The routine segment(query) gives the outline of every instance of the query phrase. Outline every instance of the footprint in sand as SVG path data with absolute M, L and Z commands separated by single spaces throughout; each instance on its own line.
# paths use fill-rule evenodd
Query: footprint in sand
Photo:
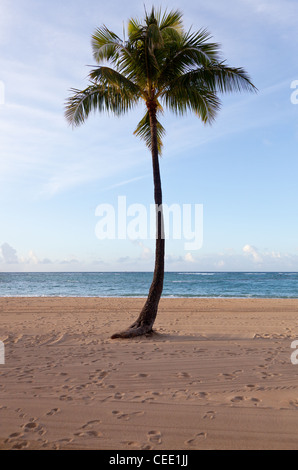
M 157 445 L 162 443 L 161 435 L 160 431 L 150 430 L 147 434 L 148 439 L 150 443 Z
M 266 372 L 262 372 L 259 374 L 262 374 L 262 378 L 261 376 L 262 379 L 266 379 L 274 377 L 278 377 L 282 375 L 280 374 Z
M 15 432 L 9 435 L 9 439 L 12 439 L 19 438 L 23 437 L 23 434 L 19 432 Z
M 23 428 L 25 432 L 33 432 L 37 433 L 41 436 L 44 436 L 42 435 L 46 434 L 46 429 L 44 428 L 35 421 L 34 418 L 33 419 L 24 425 Z
M 91 427 L 100 423 L 102 422 L 99 420 L 92 420 L 88 422 L 84 425 L 83 425 L 81 429 L 87 429 Z
M 156 399 L 153 397 L 147 397 L 149 398 L 145 398 L 141 400 L 141 403 L 150 403 L 154 401 Z
M 232 380 L 236 377 L 232 375 L 234 374 L 222 373 L 221 373 L 217 376 L 222 377 L 224 377 L 225 380 Z
M 226 380 L 235 380 L 238 376 L 239 374 L 243 373 L 243 370 L 239 370 L 241 369 L 237 370 L 236 370 L 231 373 L 222 373 L 218 374 L 219 377 L 223 377 Z
M 238 403 L 243 401 L 247 399 L 246 398 L 242 396 L 236 396 L 232 398 L 231 401 L 233 403 Z
M 72 441 L 73 443 L 73 438 L 63 438 L 59 440 L 58 441 L 56 444 L 60 450 L 60 446 L 63 446 L 71 443 Z
M 255 397 L 247 398 L 249 397 L 241 396 L 236 396 L 229 400 L 233 403 L 240 403 L 244 401 L 251 401 L 256 406 L 259 402 L 260 404 L 261 400 Z
M 62 395 L 58 398 L 62 401 L 72 401 L 73 399 L 71 396 L 67 395 Z
M 75 433 L 74 434 L 75 436 L 80 437 L 84 437 L 97 438 L 102 436 L 102 433 L 94 430 L 90 430 L 88 431 L 83 431 Z
M 78 437 L 95 438 L 102 437 L 102 432 L 98 429 L 101 422 L 100 420 L 92 420 L 85 423 L 75 434 L 74 432 L 74 436 Z
M 54 408 L 45 414 L 48 416 L 52 416 L 60 412 L 60 409 L 58 408 Z
M 92 381 L 94 382 L 92 383 L 99 381 L 97 380 L 101 381 L 108 375 L 108 372 L 104 370 L 98 369 L 95 373 L 90 375 L 89 378 L 90 380 L 95 379 L 97 379 Z
M 131 448 L 140 449 L 141 447 L 141 443 L 140 443 L 136 441 L 122 441 L 121 443 L 125 445 L 130 447 Z
M 100 370 L 102 371 L 97 371 L 99 372 L 98 379 L 100 379 L 100 380 L 104 378 L 108 375 L 108 372 L 104 370 Z
M 15 410 L 18 414 L 19 412 L 19 418 L 25 418 L 27 416 L 23 411 L 21 408 L 18 408 Z
M 254 384 L 247 384 L 246 387 L 247 388 L 251 389 L 256 388 L 256 385 Z
M 209 411 L 207 411 L 205 415 L 204 414 L 203 419 L 208 419 L 212 420 L 215 419 L 216 412 L 211 410 Z
M 21 450 L 27 448 L 29 446 L 29 442 L 27 441 L 20 441 L 22 442 L 18 442 L 13 445 L 11 449 L 16 450 Z
M 190 378 L 191 376 L 189 373 L 185 372 L 180 372 L 176 374 L 177 377 L 182 378 Z
M 262 401 L 262 400 L 259 399 L 255 397 L 253 397 L 249 400 L 252 402 L 256 405 Z
M 127 413 L 121 412 L 117 410 L 113 410 L 112 413 L 114 415 L 119 419 L 127 421 L 131 419 L 132 417 L 144 415 L 144 413 L 143 411 Z
M 185 440 L 185 444 L 189 445 L 190 446 L 195 447 L 200 444 L 200 442 L 206 439 L 207 437 L 207 433 L 205 432 L 201 432 L 199 433 L 198 433 L 192 438 L 186 441 Z
M 298 407 L 298 400 L 291 400 L 290 402 L 289 400 L 289 405 L 294 408 L 297 409 Z
M 151 446 L 147 444 L 141 444 L 140 442 L 134 441 L 122 441 L 121 443 L 127 446 L 133 450 L 152 450 L 152 446 Z
M 202 398 L 206 398 L 210 395 L 209 394 L 208 392 L 196 392 L 195 395 L 196 396 L 199 398 L 204 399 Z

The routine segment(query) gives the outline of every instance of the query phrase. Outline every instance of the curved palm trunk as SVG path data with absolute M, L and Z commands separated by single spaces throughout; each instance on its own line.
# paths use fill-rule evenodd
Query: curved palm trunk
M 156 107 L 155 103 L 147 103 L 150 119 L 152 146 L 152 161 L 153 169 L 154 191 L 157 230 L 156 237 L 155 266 L 152 282 L 147 299 L 143 308 L 138 318 L 127 330 L 115 334 L 110 338 L 127 338 L 141 335 L 151 333 L 152 329 L 157 313 L 159 301 L 163 290 L 164 270 L 165 240 L 163 228 L 164 228 L 162 206 L 162 194 L 157 140 L 157 130 Z

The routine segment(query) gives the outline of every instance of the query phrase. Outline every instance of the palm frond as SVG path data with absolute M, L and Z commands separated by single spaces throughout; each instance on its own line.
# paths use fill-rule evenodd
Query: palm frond
M 197 62 L 194 63 L 197 65 L 201 64 L 205 61 L 201 60 L 205 57 L 207 60 L 207 62 L 212 61 L 219 60 L 220 56 L 220 44 L 211 41 L 212 37 L 207 28 L 200 28 L 197 32 L 193 32 L 192 33 L 190 29 L 184 36 L 184 42 L 186 46 L 192 49 L 197 51 Z
M 174 42 L 178 40 L 183 31 L 182 14 L 179 10 L 173 10 L 169 12 L 166 9 L 163 15 L 161 9 L 156 10 L 153 8 L 150 16 L 147 20 L 148 27 L 152 25 L 156 25 L 160 33 L 162 39 L 162 43 L 167 42 Z
M 257 88 L 253 84 L 249 76 L 246 71 L 242 68 L 238 68 L 226 66 L 223 62 L 219 63 L 212 63 L 207 67 L 202 69 L 197 72 L 197 80 L 203 81 L 208 87 L 214 91 L 223 93 L 247 91 L 250 92 L 256 92 Z
M 257 88 L 253 85 L 249 76 L 243 68 L 237 68 L 224 65 L 224 63 L 211 63 L 205 67 L 200 67 L 185 74 L 178 77 L 176 81 L 174 79 L 174 84 L 181 86 L 194 86 L 198 88 L 205 87 L 215 93 L 222 93 L 246 91 L 256 92 Z
M 127 26 L 128 31 L 128 35 L 129 41 L 133 42 L 137 40 L 140 36 L 143 28 L 139 20 L 135 18 L 136 19 L 131 18 L 128 23 L 128 28 Z
M 99 67 L 92 70 L 89 74 L 90 79 L 98 83 L 103 83 L 107 85 L 111 85 L 116 87 L 120 91 L 127 96 L 131 95 L 131 99 L 135 99 L 142 95 L 142 90 L 139 86 L 129 79 L 124 75 L 117 71 L 109 67 Z
M 150 150 L 152 150 L 152 143 L 150 123 L 149 113 L 148 111 L 139 123 L 134 133 L 134 134 L 142 139 Z M 159 154 L 161 154 L 163 145 L 162 140 L 165 134 L 165 130 L 161 123 L 157 120 L 157 138 L 158 148 Z
M 220 107 L 220 101 L 216 94 L 207 87 L 202 86 L 198 87 L 191 81 L 189 75 L 181 77 L 172 84 L 163 95 L 164 102 L 169 109 L 177 114 L 182 115 L 189 111 L 191 111 L 198 115 L 204 123 L 211 123 L 213 122 Z
M 126 96 L 122 93 L 117 88 L 100 84 L 93 84 L 81 91 L 76 89 L 71 89 L 72 95 L 66 102 L 65 115 L 68 122 L 74 126 L 77 126 L 85 122 L 92 111 L 96 111 L 103 112 L 101 111 L 112 112 L 118 116 L 125 113 L 129 110 L 133 108 L 137 101 L 137 99 L 132 99 L 131 96 Z
M 197 68 L 208 67 L 219 55 L 219 44 L 207 42 L 210 37 L 207 29 L 203 29 L 193 34 L 182 34 L 169 44 L 167 54 L 159 78 L 159 83 L 161 86 L 178 77 Z
M 163 15 L 159 14 L 159 26 L 161 30 L 163 30 L 169 28 L 175 29 L 177 31 L 182 32 L 183 30 L 182 13 L 178 10 L 173 10 L 168 13 L 166 9 Z
M 95 60 L 99 63 L 103 60 L 113 61 L 117 60 L 119 53 L 124 46 L 123 42 L 116 34 L 111 31 L 104 25 L 100 28 L 97 28 L 92 36 L 92 44 L 93 56 Z

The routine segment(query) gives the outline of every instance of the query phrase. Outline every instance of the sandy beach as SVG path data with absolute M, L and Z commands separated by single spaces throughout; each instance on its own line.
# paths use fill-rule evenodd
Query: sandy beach
M 144 299 L 102 298 L 56 298 L 0 298 L 0 340 L 5 344 L 5 364 L 0 365 L 0 449 L 102 449 L 125 450 L 262 449 L 298 449 L 298 365 L 291 364 L 291 342 L 298 339 L 298 300 L 236 299 L 162 299 L 155 326 L 158 333 L 150 337 L 111 341 L 110 335 L 129 325 L 136 318 Z

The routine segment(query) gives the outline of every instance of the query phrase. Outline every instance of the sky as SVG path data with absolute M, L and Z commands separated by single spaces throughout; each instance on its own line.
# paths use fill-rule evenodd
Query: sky
M 100 209 L 105 203 L 119 215 L 119 200 L 126 200 L 126 223 L 137 223 L 137 206 L 148 211 L 153 201 L 153 185 L 150 153 L 142 141 L 132 134 L 144 111 L 141 106 L 123 117 L 93 114 L 82 127 L 72 128 L 64 118 L 64 106 L 72 88 L 83 89 L 88 85 L 87 76 L 91 66 L 95 65 L 91 48 L 91 36 L 95 29 L 104 24 L 122 37 L 129 18 L 144 18 L 144 3 L 148 11 L 153 3 L 132 1 L 64 0 L 0 0 L 0 272 L 53 271 L 152 271 L 154 263 L 154 241 L 148 237 L 132 239 L 116 236 L 112 239 L 100 239 L 98 223 L 103 220 Z M 244 67 L 258 90 L 257 94 L 241 93 L 221 96 L 222 106 L 215 122 L 210 126 L 203 125 L 197 117 L 191 114 L 180 118 L 165 112 L 161 119 L 166 132 L 160 165 L 164 204 L 191 207 L 190 224 L 195 232 L 195 207 L 201 207 L 200 228 L 200 243 L 190 250 L 186 238 L 174 239 L 170 233 L 166 245 L 166 271 L 298 271 L 298 195 L 297 185 L 298 163 L 298 70 L 297 61 L 298 39 L 298 0 L 202 0 L 177 2 L 159 0 L 155 7 L 182 10 L 185 30 L 207 28 L 215 41 L 221 44 L 222 55 L 230 66 Z

